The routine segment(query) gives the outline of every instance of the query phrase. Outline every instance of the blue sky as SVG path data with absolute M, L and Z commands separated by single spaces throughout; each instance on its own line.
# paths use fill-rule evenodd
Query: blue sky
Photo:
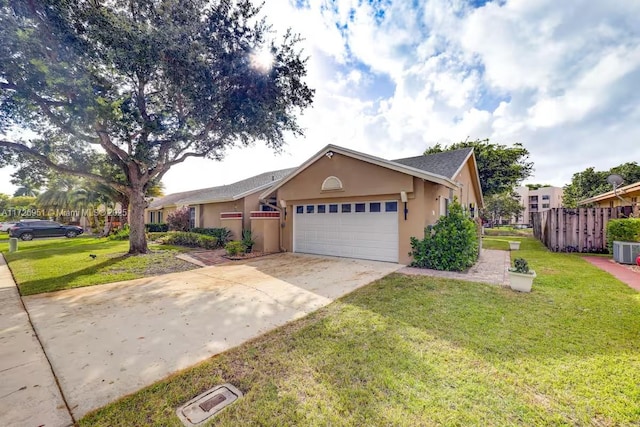
M 168 192 L 225 184 L 268 170 L 298 166 L 329 142 L 388 159 L 417 155 L 436 143 L 447 144 L 466 139 L 487 138 L 502 144 L 521 143 L 530 151 L 536 174 L 529 181 L 563 186 L 573 174 L 591 166 L 603 170 L 627 161 L 640 161 L 640 1 L 548 0 L 522 1 L 447 0 L 400 1 L 384 0 L 267 0 L 263 11 L 280 36 L 289 26 L 304 37 L 303 49 L 309 57 L 309 85 L 316 89 L 315 105 L 300 118 L 307 137 L 290 139 L 282 154 L 275 154 L 258 144 L 251 148 L 231 150 L 222 163 L 193 159 L 167 173 L 164 181 Z M 8 170 L 0 171 L 0 192 L 9 192 Z

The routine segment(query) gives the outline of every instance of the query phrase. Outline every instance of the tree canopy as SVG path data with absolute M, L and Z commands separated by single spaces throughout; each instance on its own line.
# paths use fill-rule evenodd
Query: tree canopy
M 525 208 L 516 197 L 517 195 L 510 192 L 505 192 L 498 194 L 492 194 L 484 198 L 485 206 L 482 213 L 483 218 L 492 222 L 492 224 L 505 218 L 510 220 L 515 217 L 517 219 L 521 215 Z
M 106 185 L 127 196 L 130 202 L 130 253 L 145 253 L 144 222 L 145 192 L 173 166 L 192 156 L 221 160 L 227 148 L 261 141 L 276 150 L 281 149 L 286 134 L 302 135 L 303 131 L 297 123 L 297 114 L 311 104 L 314 92 L 305 83 L 306 61 L 297 47 L 300 39 L 289 32 L 276 42 L 270 28 L 250 0 L 227 1 L 223 0 L 86 0 L 82 1 L 58 0 L 0 0 L 0 116 L 0 136 L 19 129 L 30 131 L 37 136 L 29 140 L 0 137 L 0 167 L 6 164 L 23 164 L 29 160 L 63 173 L 84 177 Z M 123 181 L 101 172 L 94 162 L 97 154 L 107 155 L 110 163 L 122 171 Z
M 533 162 L 528 162 L 529 154 L 528 150 L 518 143 L 510 147 L 505 145 L 492 143 L 487 139 L 471 141 L 464 141 L 445 146 L 437 144 L 426 150 L 424 154 L 429 154 L 466 148 L 474 148 L 483 195 L 488 196 L 512 191 L 521 182 L 530 176 L 533 171 Z
M 563 187 L 563 206 L 571 208 L 577 207 L 577 202 L 612 190 L 612 186 L 607 182 L 607 177 L 612 174 L 619 174 L 624 180 L 623 186 L 640 181 L 640 165 L 636 162 L 628 162 L 612 168 L 607 171 L 596 171 L 594 167 L 590 167 L 581 172 L 573 174 L 571 182 Z

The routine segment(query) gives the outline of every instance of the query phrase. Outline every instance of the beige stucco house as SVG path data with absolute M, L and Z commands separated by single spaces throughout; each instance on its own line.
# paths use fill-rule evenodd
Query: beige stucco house
M 328 145 L 297 168 L 262 174 L 244 181 L 252 181 L 254 187 L 231 191 L 232 196 L 220 187 L 168 196 L 150 204 L 147 215 L 147 221 L 163 222 L 168 212 L 180 206 L 189 206 L 194 214 L 194 223 L 202 227 L 226 226 L 231 220 L 242 221 L 243 227 L 251 229 L 258 240 L 257 247 L 268 252 L 286 251 L 397 262 L 404 264 L 410 263 L 410 237 L 423 237 L 425 226 L 435 224 L 439 217 L 446 214 L 448 205 L 455 197 L 473 217 L 478 217 L 478 209 L 484 207 L 475 157 L 471 148 L 394 160 L 387 160 L 334 145 Z M 239 183 L 224 187 L 238 188 Z M 217 195 L 205 198 L 204 194 Z
M 587 199 L 582 200 L 578 202 L 578 205 L 592 205 L 596 207 L 606 208 L 621 207 L 638 207 L 638 201 L 640 198 L 640 182 L 635 183 L 621 187 L 613 191 L 606 192 Z

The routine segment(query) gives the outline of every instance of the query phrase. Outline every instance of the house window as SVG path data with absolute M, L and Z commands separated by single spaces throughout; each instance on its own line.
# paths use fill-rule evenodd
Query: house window
M 323 191 L 334 191 L 341 190 L 343 189 L 343 185 L 339 178 L 338 178 L 334 176 L 331 176 L 326 178 L 322 184 L 321 189 Z
M 326 211 L 326 205 L 318 205 L 317 208 L 317 213 L 325 213 Z
M 329 212 L 332 213 L 337 213 L 338 211 L 338 205 L 336 204 L 330 204 L 329 207 Z
M 341 207 L 341 212 L 344 213 L 350 213 L 351 211 L 351 204 L 342 204 Z
M 542 200 L 550 200 L 550 196 L 548 195 L 543 195 L 542 198 Z
M 190 228 L 195 228 L 196 224 L 196 208 L 194 207 L 190 207 L 189 210 L 189 214 L 190 218 L 189 222 Z
M 380 212 L 381 210 L 381 203 L 379 202 L 371 202 L 369 206 L 369 212 Z
M 365 208 L 366 204 L 364 203 L 356 203 L 355 206 L 355 212 L 359 213 L 364 212 L 365 212 Z
M 154 216 L 155 212 L 151 211 L 153 212 L 149 212 L 149 221 L 150 223 L 154 223 Z
M 273 207 L 265 204 L 261 204 L 260 207 L 260 211 L 265 212 L 273 212 L 278 210 Z
M 315 206 L 313 205 L 308 205 L 306 208 L 306 212 L 309 213 L 314 213 L 314 210 Z
M 542 206 L 543 209 L 547 209 L 550 208 L 550 204 L 548 203 L 543 203 Z
M 450 203 L 449 199 L 442 196 L 440 196 L 440 216 L 445 216 L 448 214 L 448 210 L 449 204 Z
M 296 206 L 296 213 L 299 214 L 303 214 L 304 212 L 304 207 L 302 206 Z
M 395 202 L 385 202 L 385 212 L 397 212 L 397 202 L 393 201 Z
M 157 215 L 157 221 L 158 223 L 162 223 L 163 221 L 163 213 L 162 211 L 158 211 L 156 217 Z

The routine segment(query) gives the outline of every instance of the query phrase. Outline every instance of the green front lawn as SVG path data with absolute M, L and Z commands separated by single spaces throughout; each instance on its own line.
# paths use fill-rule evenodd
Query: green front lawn
M 108 283 L 177 271 L 183 271 L 197 268 L 193 264 L 174 258 L 177 253 L 186 249 L 168 246 L 150 245 L 151 253 L 140 256 L 127 256 L 129 241 L 114 241 L 103 238 L 84 236 L 71 239 L 61 238 L 38 240 L 28 242 L 18 241 L 19 250 L 13 254 L 8 253 L 8 241 L 0 241 L 0 249 L 4 255 L 23 295 L 28 295 L 78 287 Z M 89 255 L 95 255 L 94 259 Z
M 394 274 L 357 291 L 319 311 L 157 383 L 85 417 L 79 424 L 90 426 L 181 425 L 174 412 L 178 406 L 212 386 L 229 381 L 240 388 L 246 395 L 215 418 L 215 425 L 407 425 L 636 425 L 640 416 L 640 294 L 572 254 L 549 253 L 534 239 L 523 239 L 518 256 L 526 258 L 538 274 L 532 294 L 520 294 L 501 287 L 450 280 Z

